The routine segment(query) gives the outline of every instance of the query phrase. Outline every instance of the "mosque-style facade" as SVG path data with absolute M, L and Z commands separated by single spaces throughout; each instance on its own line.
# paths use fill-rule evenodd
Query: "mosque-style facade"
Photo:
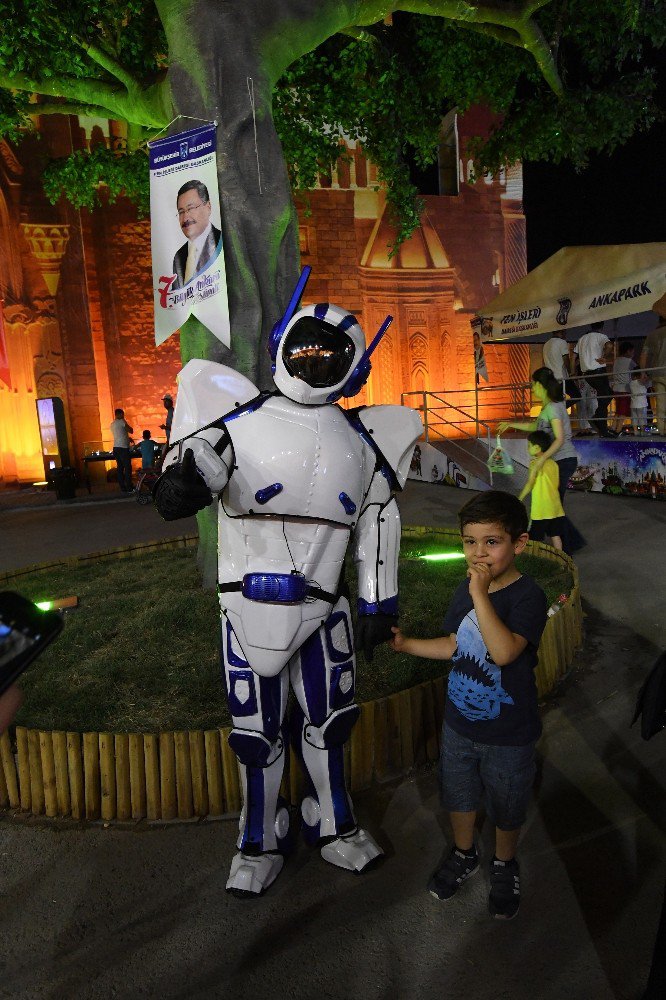
M 38 120 L 38 133 L 16 147 L 0 142 L 0 488 L 42 480 L 48 468 L 37 418 L 37 400 L 59 400 L 67 447 L 57 461 L 82 469 L 83 455 L 110 442 L 109 428 L 115 407 L 122 407 L 138 438 L 145 427 L 159 440 L 164 416 L 161 399 L 165 391 L 175 392 L 180 360 L 177 334 L 156 348 L 153 332 L 149 220 L 138 221 L 133 207 L 123 199 L 94 211 L 78 210 L 62 200 L 54 207 L 47 202 L 39 179 L 45 159 L 106 142 L 120 134 L 117 122 L 47 115 Z M 478 109 L 461 118 L 454 115 L 444 122 L 439 174 L 442 194 L 427 194 L 420 229 L 391 256 L 394 231 L 375 169 L 359 148 L 350 147 L 334 173 L 298 202 L 301 260 L 314 268 L 307 291 L 308 301 L 332 301 L 355 313 L 369 335 L 389 312 L 396 318 L 373 361 L 373 373 L 360 402 L 400 402 L 402 393 L 443 393 L 456 404 L 473 411 L 474 359 L 470 318 L 478 308 L 526 273 L 525 222 L 522 207 L 522 177 L 519 165 L 500 175 L 468 183 L 471 167 L 465 154 L 467 138 L 489 126 L 489 115 Z M 527 381 L 530 354 L 525 346 L 500 344 L 485 346 L 490 387 Z M 480 414 L 491 413 L 492 393 L 484 393 Z M 422 395 L 404 399 L 417 406 Z

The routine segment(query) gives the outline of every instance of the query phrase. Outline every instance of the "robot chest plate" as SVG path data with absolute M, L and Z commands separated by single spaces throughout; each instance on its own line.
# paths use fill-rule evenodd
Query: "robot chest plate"
M 259 410 L 241 416 L 227 424 L 235 452 L 235 467 L 223 499 L 230 514 L 268 514 L 323 519 L 349 525 L 356 522 L 363 494 L 367 463 L 375 464 L 373 455 L 336 406 L 305 407 L 280 397 L 270 400 Z

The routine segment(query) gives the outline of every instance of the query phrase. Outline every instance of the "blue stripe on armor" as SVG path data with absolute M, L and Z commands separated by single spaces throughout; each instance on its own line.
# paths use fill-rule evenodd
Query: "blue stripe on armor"
M 252 716 L 257 713 L 257 703 L 256 682 L 254 673 L 250 670 L 228 669 L 228 701 L 230 712 L 234 718 Z
M 319 303 L 315 305 L 314 314 L 315 318 L 319 320 L 324 320 L 329 307 L 329 303 Z
M 246 810 L 245 823 L 241 845 L 241 851 L 253 855 L 263 852 L 264 822 L 264 769 L 248 765 L 246 769 L 247 782 L 245 806 Z
M 324 624 L 324 630 L 329 658 L 335 663 L 339 663 L 349 659 L 353 651 L 351 633 L 348 618 L 345 611 L 339 611 L 331 614 Z M 332 633 L 341 621 L 344 623 L 344 648 L 338 648 L 333 644 Z
M 230 621 L 226 618 L 226 652 L 227 662 L 230 666 L 237 667 L 248 667 L 247 661 L 243 658 L 235 653 L 232 646 L 232 637 L 234 634 Z M 224 669 L 224 651 L 222 651 L 223 671 Z
M 241 416 L 255 411 L 262 407 L 267 400 L 272 397 L 272 393 L 261 393 L 258 397 L 233 410 L 223 418 L 225 424 Z
M 357 611 L 359 615 L 371 615 L 375 614 L 398 615 L 398 595 L 391 597 L 378 602 L 368 602 L 361 598 L 357 598 Z
M 339 709 L 344 707 L 354 698 L 355 690 L 353 663 L 352 661 L 334 666 L 331 673 L 330 694 L 330 701 L 332 709 Z M 351 673 L 351 682 L 347 691 L 343 692 L 340 686 L 341 675 Z
M 341 333 L 346 331 L 352 327 L 352 326 L 357 324 L 357 320 L 355 316 L 348 313 L 338 325 L 337 324 L 338 329 Z
M 274 744 L 280 730 L 281 720 L 281 683 L 280 674 L 273 677 L 258 677 L 259 681 L 262 715 L 262 733 Z
M 301 666 L 301 671 L 307 707 L 307 714 L 311 723 L 318 727 L 322 725 L 328 714 L 326 683 L 326 667 L 321 637 L 318 630 L 306 640 L 300 650 Z
M 341 746 L 328 751 L 328 762 L 329 780 L 334 813 L 335 823 L 337 833 L 351 832 L 355 825 L 354 818 L 351 809 L 345 783 L 343 749 Z

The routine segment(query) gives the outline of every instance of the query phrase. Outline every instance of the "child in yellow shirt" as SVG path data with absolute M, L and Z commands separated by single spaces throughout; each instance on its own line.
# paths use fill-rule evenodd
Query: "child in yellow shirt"
M 528 435 L 528 451 L 533 460 L 530 464 L 528 481 L 519 495 L 521 502 L 531 491 L 531 518 L 529 533 L 531 540 L 542 541 L 549 535 L 553 547 L 561 550 L 563 546 L 562 539 L 566 532 L 566 519 L 559 494 L 559 467 L 553 459 L 548 458 L 544 460 L 542 456 L 552 443 L 550 436 L 543 431 L 537 430 Z

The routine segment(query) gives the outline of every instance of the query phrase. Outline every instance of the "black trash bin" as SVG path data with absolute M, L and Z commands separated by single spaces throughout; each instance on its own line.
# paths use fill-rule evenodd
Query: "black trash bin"
M 48 477 L 55 489 L 57 499 L 62 500 L 74 499 L 76 495 L 77 475 L 75 469 L 71 467 L 62 467 L 51 470 Z

